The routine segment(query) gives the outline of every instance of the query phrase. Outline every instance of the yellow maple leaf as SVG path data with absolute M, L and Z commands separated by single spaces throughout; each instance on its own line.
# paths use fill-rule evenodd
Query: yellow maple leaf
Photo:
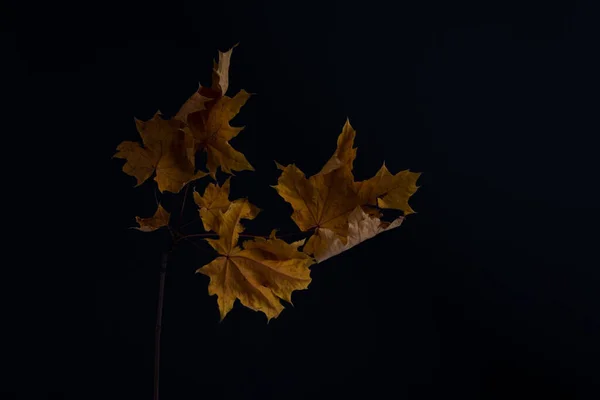
M 162 155 L 157 164 L 156 169 L 156 175 L 154 179 L 158 185 L 159 191 L 169 191 L 177 194 L 186 184 L 209 174 L 203 171 L 194 172 L 195 168 L 194 158 L 190 158 L 189 148 L 185 144 L 190 141 L 186 139 L 186 133 L 182 130 L 175 130 L 172 134 L 170 141 L 166 141 L 164 146 Z
M 335 170 L 342 169 L 346 173 L 351 173 L 353 167 L 353 163 L 356 157 L 357 149 L 353 147 L 356 132 L 352 127 L 348 119 L 347 118 L 341 133 L 338 137 L 336 151 L 321 170 L 319 173 L 324 174 Z
M 377 206 L 381 208 L 393 208 L 402 210 L 406 216 L 414 211 L 408 204 L 408 199 L 417 190 L 416 181 L 420 175 L 404 170 L 393 176 L 384 165 L 375 177 L 361 182 L 355 182 L 352 171 L 357 149 L 353 147 L 356 132 L 347 120 L 337 141 L 337 149 L 319 173 L 308 178 L 293 164 L 284 167 L 278 164 L 278 168 L 283 171 L 275 187 L 278 192 L 293 208 L 292 218 L 302 231 L 316 228 L 314 233 L 308 240 L 303 250 L 308 254 L 314 254 L 317 258 L 329 257 L 338 250 L 342 251 L 356 245 L 356 238 L 349 233 L 352 226 L 362 221 L 355 235 L 364 236 L 363 229 L 379 233 L 373 225 L 381 226 L 380 212 L 366 206 Z M 356 211 L 357 207 L 361 207 L 361 214 Z M 353 220 L 348 220 L 354 211 Z
M 229 123 L 231 119 L 237 115 L 250 96 L 246 91 L 242 90 L 232 98 L 227 96 L 220 97 L 209 109 L 188 115 L 188 127 L 189 131 L 196 141 L 196 149 L 207 151 L 207 168 L 214 179 L 218 166 L 224 172 L 230 174 L 234 171 L 254 170 L 243 154 L 236 150 L 228 143 L 245 128 L 241 127 L 232 127 Z
M 148 121 L 135 120 L 136 127 L 142 139 L 143 147 L 137 142 L 123 141 L 117 148 L 117 153 L 112 157 L 126 159 L 126 163 L 123 166 L 123 171 L 127 174 L 133 176 L 137 179 L 137 187 L 145 181 L 153 174 L 157 164 L 162 154 L 164 143 L 176 128 L 172 122 L 161 118 L 159 111 Z
M 207 231 L 215 231 L 216 227 L 215 224 L 219 216 L 219 213 L 224 213 L 229 207 L 231 203 L 229 199 L 230 187 L 230 178 L 228 178 L 222 186 L 217 185 L 210 183 L 206 188 L 203 195 L 201 195 L 197 192 L 193 193 L 195 203 L 199 206 L 199 213 L 205 229 Z
M 158 111 L 149 121 L 136 120 L 136 126 L 143 142 L 143 148 L 138 142 L 124 141 L 117 148 L 117 153 L 112 157 L 126 159 L 123 169 L 124 172 L 136 178 L 138 186 L 148 179 L 156 171 L 155 179 L 161 192 L 166 191 L 178 193 L 184 185 L 191 181 L 207 175 L 204 171 L 195 172 L 195 165 L 192 148 L 194 143 L 192 137 L 181 129 L 182 125 L 180 121 L 163 119 Z
M 258 210 L 246 200 L 233 201 L 225 213 L 220 212 L 217 224 L 218 239 L 206 239 L 220 255 L 214 260 L 196 271 L 210 277 L 209 295 L 217 295 L 217 299 L 221 322 L 232 308 L 236 299 L 250 309 L 263 312 L 269 320 L 278 316 L 284 308 L 279 299 L 291 302 L 291 295 L 294 290 L 306 289 L 311 281 L 309 266 L 314 263 L 311 257 L 297 250 L 302 242 L 289 244 L 272 236 L 268 239 L 259 238 L 244 242 L 242 247 L 238 246 L 239 233 L 244 230 L 239 220 L 255 218 Z
M 187 123 L 188 115 L 197 112 L 207 110 L 210 104 L 209 103 L 215 99 L 210 97 L 205 94 L 202 86 L 200 85 L 198 89 L 181 107 L 177 113 L 174 118 L 183 122 Z
M 336 170 L 323 174 L 319 173 L 307 178 L 303 172 L 293 164 L 284 167 L 278 164 L 278 168 L 283 171 L 278 180 L 278 184 L 273 186 L 277 191 L 293 208 L 292 219 L 302 231 L 324 228 L 328 229 L 343 237 L 347 236 L 348 224 L 348 215 L 358 204 L 358 198 L 353 189 L 353 182 L 344 174 L 339 174 Z M 311 237 L 305 247 L 305 252 L 312 248 Z
M 409 198 L 417 191 L 418 187 L 416 183 L 421 174 L 412 172 L 408 170 L 401 171 L 394 175 L 391 174 L 384 163 L 375 176 L 367 180 L 355 183 L 355 187 L 362 204 L 376 205 L 381 208 L 395 209 L 402 210 L 405 216 L 415 212 L 408 203 Z
M 209 109 L 215 101 L 226 93 L 229 85 L 229 71 L 230 61 L 233 49 L 238 45 L 236 43 L 232 48 L 225 52 L 219 51 L 219 62 L 214 62 L 212 78 L 212 86 L 209 88 L 199 85 L 198 89 L 182 106 L 175 116 L 176 119 L 186 122 L 189 114 Z
M 219 61 L 214 63 L 211 88 L 200 85 L 198 89 L 182 106 L 174 118 L 186 123 L 185 129 L 194 139 L 193 154 L 197 151 L 207 151 L 207 167 L 212 177 L 216 179 L 216 169 L 221 166 L 222 171 L 229 174 L 233 171 L 254 170 L 243 154 L 236 150 L 228 142 L 238 135 L 245 127 L 231 127 L 230 122 L 239 112 L 242 106 L 246 103 L 250 96 L 248 92 L 242 90 L 232 97 L 226 96 L 229 85 L 229 68 L 233 47 L 226 52 L 219 52 Z
M 132 227 L 135 229 L 145 232 L 150 232 L 158 229 L 169 224 L 170 213 L 167 211 L 159 204 L 157 210 L 153 216 L 147 218 L 143 218 L 136 216 L 136 221 L 140 227 Z
M 354 188 L 352 165 L 356 155 L 356 150 L 353 146 L 355 131 L 347 120 L 338 138 L 336 151 L 320 172 L 307 179 L 302 171 L 294 165 L 283 166 L 276 164 L 283 171 L 274 187 L 277 191 L 293 208 L 292 219 L 303 232 L 315 228 L 317 233 L 320 229 L 326 229 L 333 232 L 345 243 L 348 232 L 348 216 L 359 204 L 359 199 Z M 318 243 L 318 235 L 312 235 L 303 250 L 308 254 L 313 254 Z

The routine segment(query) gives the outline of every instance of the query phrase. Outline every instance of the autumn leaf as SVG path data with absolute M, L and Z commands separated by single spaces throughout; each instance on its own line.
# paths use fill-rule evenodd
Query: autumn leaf
M 219 92 L 221 95 L 225 95 L 228 89 L 229 85 L 229 70 L 231 57 L 233 49 L 239 44 L 235 44 L 232 48 L 225 52 L 219 51 L 219 62 L 214 62 L 212 78 L 212 89 Z
M 215 225 L 220 213 L 224 213 L 229 207 L 231 203 L 229 199 L 230 187 L 230 178 L 228 178 L 222 186 L 211 183 L 207 186 L 202 196 L 197 192 L 193 193 L 195 203 L 199 206 L 199 213 L 205 229 L 207 231 L 216 231 L 216 225 Z
M 349 214 L 358 204 L 358 198 L 353 188 L 353 182 L 343 175 L 337 174 L 336 170 L 323 174 L 316 174 L 307 179 L 302 171 L 293 164 L 284 167 L 278 164 L 278 168 L 283 171 L 278 180 L 278 184 L 273 186 L 277 191 L 293 208 L 292 219 L 303 232 L 314 228 L 318 229 L 323 228 L 329 229 L 343 237 L 347 235 L 348 225 L 347 219 Z M 310 249 L 310 239 L 307 245 Z
M 229 70 L 231 57 L 233 49 L 238 45 L 236 43 L 232 48 L 225 52 L 219 51 L 219 61 L 214 63 L 212 78 L 212 86 L 209 88 L 199 85 L 198 89 L 181 107 L 174 118 L 187 123 L 188 115 L 200 111 L 208 110 L 216 100 L 226 94 L 229 84 Z
M 143 148 L 138 142 L 124 141 L 117 148 L 117 152 L 113 157 L 127 159 L 123 167 L 124 172 L 136 178 L 138 186 L 148 179 L 156 171 L 155 179 L 161 192 L 166 191 L 178 193 L 184 185 L 193 180 L 206 176 L 205 172 L 201 171 L 195 172 L 195 164 L 192 150 L 194 143 L 193 138 L 180 129 L 182 125 L 180 121 L 163 119 L 158 111 L 151 120 L 145 121 L 136 120 L 136 126 L 143 142 Z
M 219 166 L 224 173 L 232 174 L 232 171 L 254 170 L 243 154 L 236 150 L 228 142 L 238 135 L 244 128 L 231 126 L 230 121 L 239 113 L 242 106 L 246 103 L 250 96 L 248 92 L 242 90 L 232 97 L 226 96 L 229 85 L 229 69 L 232 51 L 237 45 L 225 52 L 219 52 L 219 61 L 214 63 L 211 88 L 200 85 L 198 90 L 184 103 L 174 118 L 186 124 L 185 130 L 194 138 L 193 154 L 199 151 L 207 151 L 207 167 L 214 180 Z
M 194 174 L 195 166 L 194 159 L 190 158 L 190 154 L 186 145 L 187 140 L 185 131 L 180 130 L 174 130 L 170 141 L 165 141 L 163 148 L 163 153 L 156 167 L 156 174 L 155 179 L 161 192 L 166 191 L 177 193 L 188 183 L 192 181 L 208 175 L 205 171 L 200 171 Z
M 402 210 L 405 216 L 415 212 L 408 203 L 409 198 L 417 191 L 418 187 L 416 183 L 421 174 L 412 172 L 408 170 L 401 171 L 392 176 L 384 163 L 377 174 L 373 177 L 367 180 L 355 183 L 355 188 L 362 204 L 376 205 L 381 208 L 394 209 Z
M 214 179 L 218 166 L 224 172 L 230 174 L 234 171 L 254 170 L 243 154 L 236 150 L 228 143 L 245 128 L 241 127 L 232 127 L 228 122 L 237 115 L 250 96 L 246 91 L 242 90 L 232 98 L 227 96 L 220 97 L 209 110 L 193 113 L 188 116 L 188 128 L 197 143 L 197 149 L 207 151 L 207 168 Z
M 117 152 L 113 157 L 127 160 L 123 167 L 123 171 L 127 174 L 133 176 L 137 179 L 137 187 L 145 181 L 153 174 L 155 169 L 162 154 L 164 144 L 169 138 L 175 128 L 175 126 L 169 121 L 162 119 L 159 111 L 148 121 L 135 120 L 136 127 L 142 139 L 143 147 L 137 142 L 123 141 L 117 148 Z
M 353 247 L 360 243 L 373 237 L 383 232 L 399 227 L 403 221 L 405 217 L 399 217 L 390 223 L 381 221 L 379 218 L 366 214 L 361 207 L 357 207 L 348 217 L 348 222 L 349 226 L 347 240 L 345 244 L 336 233 L 328 229 L 319 229 L 313 237 L 313 248 L 312 252 L 317 262 L 321 262 Z
M 263 312 L 269 320 L 278 316 L 284 308 L 280 301 L 282 299 L 291 303 L 291 295 L 294 290 L 306 289 L 311 281 L 309 266 L 314 262 L 311 257 L 297 250 L 301 243 L 289 244 L 272 236 L 268 239 L 259 238 L 244 242 L 242 247 L 238 246 L 239 235 L 243 230 L 240 219 L 253 219 L 258 212 L 246 199 L 233 201 L 225 213 L 220 212 L 217 224 L 218 239 L 205 239 L 220 255 L 214 260 L 196 271 L 210 277 L 209 295 L 217 295 L 221 321 L 232 308 L 236 299 L 250 309 Z
M 174 118 L 183 122 L 187 124 L 188 115 L 197 112 L 207 110 L 210 102 L 215 99 L 202 94 L 203 90 L 201 84 L 198 89 L 181 107 L 177 113 Z
M 355 182 L 352 171 L 357 149 L 353 147 L 356 132 L 347 120 L 338 138 L 336 151 L 319 172 L 307 179 L 303 173 L 294 165 L 282 166 L 278 164 L 278 168 L 283 171 L 275 188 L 278 192 L 293 208 L 292 219 L 303 232 L 315 228 L 314 234 L 308 239 L 303 251 L 318 258 L 329 257 L 338 250 L 342 251 L 355 245 L 356 241 L 350 234 L 351 225 L 362 221 L 357 234 L 364 238 L 364 229 L 379 233 L 371 224 L 380 223 L 380 211 L 366 206 L 377 206 L 381 208 L 393 208 L 402 210 L 406 216 L 413 211 L 408 204 L 408 199 L 417 190 L 416 181 L 420 175 L 404 170 L 393 176 L 384 165 L 375 177 L 361 182 Z M 353 221 L 349 220 L 351 213 L 356 212 L 357 207 L 362 207 L 361 211 L 370 219 L 363 219 L 361 214 L 353 214 Z
M 274 187 L 277 191 L 293 208 L 292 219 L 303 232 L 314 228 L 318 231 L 323 228 L 333 232 L 344 242 L 348 232 L 348 216 L 359 204 L 359 199 L 354 188 L 352 165 L 356 155 L 356 150 L 353 146 L 355 132 L 347 119 L 341 134 L 339 134 L 336 151 L 320 172 L 307 179 L 302 171 L 294 165 L 283 166 L 276 164 L 283 171 Z M 304 248 L 305 253 L 310 254 L 314 253 L 317 237 L 312 235 Z
M 149 232 L 154 231 L 164 226 L 168 226 L 170 215 L 171 214 L 167 211 L 159 204 L 158 209 L 152 217 L 146 218 L 135 217 L 139 227 L 132 227 L 135 229 L 145 232 Z
M 345 172 L 351 172 L 353 168 L 353 163 L 356 157 L 357 149 L 353 147 L 356 132 L 350 124 L 349 119 L 347 119 L 341 134 L 338 137 L 337 144 L 337 148 L 335 152 L 319 173 L 324 174 L 331 172 L 338 169 L 343 168 Z

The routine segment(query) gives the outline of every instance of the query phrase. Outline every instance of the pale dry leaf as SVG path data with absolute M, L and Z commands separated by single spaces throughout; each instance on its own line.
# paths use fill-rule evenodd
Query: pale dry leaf
M 371 216 L 364 212 L 361 207 L 357 207 L 349 216 L 348 220 L 349 226 L 347 240 L 344 244 L 336 233 L 328 229 L 319 229 L 317 233 L 313 236 L 315 239 L 313 247 L 314 258 L 320 262 L 339 254 L 383 232 L 399 227 L 403 221 L 405 217 L 399 217 L 390 223 L 381 221 L 379 218 Z

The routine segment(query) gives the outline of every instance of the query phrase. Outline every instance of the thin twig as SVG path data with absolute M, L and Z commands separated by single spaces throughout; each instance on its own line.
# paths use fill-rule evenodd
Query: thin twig
M 212 237 L 219 236 L 217 233 L 213 232 L 197 234 L 193 234 L 183 235 L 177 232 L 174 233 L 178 236 L 174 243 L 176 243 L 181 240 L 186 239 L 197 237 Z M 287 237 L 295 235 L 311 233 L 314 230 L 313 229 L 303 232 L 296 232 L 279 235 L 276 235 L 276 239 L 277 238 Z M 271 235 L 265 235 L 243 234 L 239 234 L 240 237 L 257 238 L 257 237 L 269 239 Z
M 181 229 L 191 224 L 196 223 L 202 221 L 199 219 L 195 219 L 191 221 L 189 221 L 186 223 L 179 226 L 179 229 Z
M 180 235 L 178 239 L 176 241 L 182 240 L 183 239 L 187 239 L 197 237 L 212 237 L 219 236 L 218 233 L 210 232 L 212 233 L 194 234 L 184 235 L 178 234 Z M 269 236 L 262 235 L 244 234 L 239 234 L 240 237 L 254 237 L 269 238 Z
M 181 207 L 179 219 L 180 219 L 180 221 L 183 216 L 184 209 L 186 201 L 187 195 L 188 197 L 188 191 L 190 186 L 189 183 L 186 187 L 183 197 L 182 205 Z
M 162 317 L 164 297 L 164 292 L 166 276 L 166 272 L 168 259 L 168 252 L 164 252 L 162 256 L 162 260 L 160 272 L 159 295 L 158 299 L 156 324 L 155 331 L 155 354 L 154 377 L 154 400 L 159 400 L 159 383 L 160 361 L 160 345 L 162 326 Z

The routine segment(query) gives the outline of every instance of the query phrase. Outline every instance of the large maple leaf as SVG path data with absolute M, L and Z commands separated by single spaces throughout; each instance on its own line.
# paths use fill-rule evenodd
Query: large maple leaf
M 309 266 L 314 263 L 312 258 L 297 250 L 302 241 L 289 244 L 271 235 L 270 239 L 257 238 L 252 241 L 245 241 L 242 247 L 238 246 L 239 235 L 243 230 L 240 219 L 253 219 L 258 211 L 246 199 L 233 201 L 225 213 L 220 212 L 215 224 L 219 239 L 206 239 L 219 254 L 217 258 L 196 271 L 210 277 L 209 295 L 217 295 L 221 321 L 232 308 L 236 299 L 250 309 L 263 312 L 269 320 L 278 316 L 284 308 L 280 299 L 291 303 L 291 295 L 294 290 L 306 289 L 311 281 Z
M 358 198 L 352 186 L 353 182 L 344 175 L 334 171 L 323 174 L 316 174 L 307 179 L 301 170 L 292 164 L 284 167 L 277 165 L 283 171 L 277 183 L 274 187 L 277 191 L 293 208 L 292 218 L 299 228 L 303 231 L 314 229 L 318 230 L 324 228 L 334 232 L 344 241 L 348 231 L 348 216 L 358 203 Z M 308 254 L 312 254 L 314 235 L 308 241 L 304 249 Z
M 159 111 L 150 120 L 146 121 L 135 120 L 137 129 L 142 139 L 143 147 L 139 142 L 123 141 L 117 148 L 117 153 L 112 157 L 126 159 L 123 170 L 127 174 L 136 177 L 138 187 L 156 172 L 154 180 L 157 182 L 160 192 L 167 191 L 178 193 L 184 185 L 193 180 L 206 176 L 206 172 L 201 171 L 195 172 L 195 164 L 193 154 L 190 150 L 193 146 L 193 138 L 181 129 L 182 125 L 180 121 L 163 119 Z
M 317 233 L 320 229 L 326 229 L 336 234 L 341 241 L 346 242 L 348 233 L 348 216 L 359 204 L 359 199 L 354 187 L 353 177 L 351 172 L 357 149 L 352 148 L 355 132 L 347 120 L 344 128 L 338 139 L 338 148 L 334 154 L 319 173 L 307 178 L 303 172 L 293 164 L 286 166 L 276 165 L 283 171 L 274 187 L 277 191 L 293 208 L 292 219 L 303 232 L 315 228 Z M 303 250 L 308 254 L 313 254 L 317 245 L 318 236 L 312 235 Z
M 366 230 L 375 235 L 384 231 L 379 211 L 373 207 L 400 209 L 407 215 L 414 212 L 408 204 L 408 198 L 417 191 L 416 181 L 420 174 L 404 170 L 393 176 L 384 165 L 374 177 L 365 181 L 355 182 L 352 171 L 357 149 L 353 147 L 356 132 L 347 120 L 337 142 L 337 149 L 319 173 L 308 178 L 294 165 L 278 166 L 282 171 L 275 189 L 293 207 L 292 219 L 303 232 L 315 228 L 314 234 L 310 237 L 303 250 L 308 254 L 312 254 L 321 261 L 353 246 L 362 240 L 356 239 L 368 236 Z M 357 212 L 348 220 L 357 207 L 361 207 L 361 213 Z M 356 228 L 352 234 L 348 233 L 353 223 Z M 398 226 L 400 222 L 393 221 L 393 226 Z

